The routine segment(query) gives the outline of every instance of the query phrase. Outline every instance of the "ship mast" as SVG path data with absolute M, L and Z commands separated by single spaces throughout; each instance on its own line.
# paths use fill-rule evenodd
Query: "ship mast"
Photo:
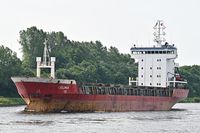
M 155 37 L 154 41 L 156 42 L 158 47 L 159 47 L 163 44 L 161 43 L 166 41 L 166 39 L 164 37 L 166 33 L 165 34 L 164 30 L 166 27 L 165 28 L 163 20 L 159 20 L 155 23 L 157 24 L 153 27 L 155 31 L 154 33 L 153 33 Z
M 47 68 L 45 69 L 50 69 L 51 71 L 50 77 L 54 79 L 55 77 L 55 63 L 56 59 L 55 57 L 51 57 L 50 58 L 48 49 L 47 44 L 47 40 L 45 40 L 44 45 L 43 59 L 41 61 L 41 57 L 36 57 L 37 67 L 36 76 L 39 77 L 40 77 L 41 69 Z
M 47 40 L 45 40 L 44 45 L 43 59 L 43 64 L 44 66 L 48 66 L 48 64 L 50 64 L 49 60 L 50 62 L 50 58 L 47 46 Z

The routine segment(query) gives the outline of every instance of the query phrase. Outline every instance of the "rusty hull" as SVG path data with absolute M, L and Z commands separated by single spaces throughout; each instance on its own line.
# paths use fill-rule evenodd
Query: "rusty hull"
M 151 111 L 155 110 L 159 111 L 164 110 L 170 110 L 175 103 L 180 100 L 180 98 L 166 97 L 161 97 L 133 96 L 116 96 L 88 95 L 81 95 L 83 94 L 78 95 L 74 94 L 76 95 L 63 96 L 67 98 L 51 98 L 47 99 L 35 98 L 31 98 L 29 103 L 26 108 L 26 111 L 43 112 L 58 112 L 62 111 L 73 112 L 94 112 L 98 111 L 109 112 L 117 112 L 136 111 Z
M 166 110 L 170 110 L 174 104 L 186 98 L 188 94 L 189 89 L 173 89 L 173 92 L 171 96 L 145 96 L 125 95 L 121 95 L 115 94 L 117 95 L 103 94 L 83 94 L 80 88 L 76 84 L 68 81 L 63 80 L 62 82 L 58 82 L 58 80 L 45 80 L 37 78 L 31 78 L 33 79 L 27 78 L 12 78 L 17 88 L 17 90 L 21 97 L 23 98 L 27 105 L 25 111 L 44 112 L 58 112 L 62 111 L 73 112 L 93 112 L 97 111 L 114 112 L 137 111 Z

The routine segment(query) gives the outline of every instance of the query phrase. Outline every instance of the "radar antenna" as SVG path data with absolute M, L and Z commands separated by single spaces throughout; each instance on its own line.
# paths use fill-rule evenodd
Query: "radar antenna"
M 154 28 L 155 32 L 153 33 L 155 37 L 154 41 L 156 42 L 158 46 L 161 46 L 163 41 L 164 43 L 166 40 L 164 37 L 164 36 L 166 33 L 165 34 L 164 30 L 166 27 L 165 28 L 163 20 L 158 20 L 156 24 L 153 28 Z

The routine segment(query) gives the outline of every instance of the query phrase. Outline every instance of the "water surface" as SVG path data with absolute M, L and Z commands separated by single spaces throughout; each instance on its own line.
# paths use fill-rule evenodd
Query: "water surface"
M 38 114 L 24 113 L 23 110 L 25 106 L 7 107 L 0 107 L 0 133 L 52 133 L 87 133 L 135 133 L 133 132 L 140 133 L 152 133 L 150 132 L 159 133 L 200 133 L 200 103 L 179 103 L 174 106 L 172 111 L 157 111 L 135 112 L 111 113 L 100 112 L 102 113 L 60 113 Z

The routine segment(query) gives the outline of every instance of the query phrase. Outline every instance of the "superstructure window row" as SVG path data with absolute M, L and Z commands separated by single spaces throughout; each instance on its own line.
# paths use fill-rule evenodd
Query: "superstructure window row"
M 132 51 L 132 54 L 173 54 L 176 52 L 174 51 Z

